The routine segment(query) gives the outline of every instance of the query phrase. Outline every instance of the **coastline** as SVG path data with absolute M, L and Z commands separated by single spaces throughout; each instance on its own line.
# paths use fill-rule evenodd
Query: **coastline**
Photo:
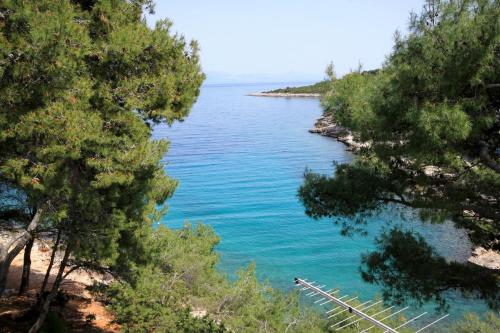
M 261 92 L 257 93 L 251 93 L 246 96 L 263 97 L 276 97 L 295 98 L 320 98 L 322 94 L 314 93 L 272 93 Z
M 335 123 L 331 116 L 323 114 L 321 117 L 316 120 L 313 128 L 309 129 L 310 133 L 322 135 L 322 136 L 334 138 L 338 141 L 343 143 L 347 146 L 346 150 L 354 153 L 365 147 L 369 147 L 370 143 L 363 143 L 355 140 L 354 136 L 350 130 Z M 269 97 L 292 98 L 321 98 L 323 94 L 315 93 L 288 93 L 266 92 L 249 93 L 247 96 L 260 97 Z
M 315 123 L 313 128 L 309 129 L 309 133 L 318 134 L 327 137 L 335 138 L 336 140 L 343 143 L 347 146 L 346 150 L 355 153 L 359 151 L 360 149 L 369 147 L 371 143 L 364 142 L 360 142 L 356 140 L 353 134 L 350 130 L 335 123 L 332 116 L 327 115 L 323 114 Z
M 356 141 L 354 136 L 350 130 L 335 123 L 332 116 L 323 114 L 315 123 L 313 128 L 308 130 L 310 133 L 322 135 L 322 136 L 334 138 L 338 141 L 343 143 L 347 146 L 346 150 L 355 153 L 359 152 L 363 148 L 369 147 L 371 143 Z M 467 259 L 467 263 L 491 270 L 500 271 L 500 253 L 493 250 L 487 250 L 480 246 L 476 246 L 475 248 L 471 249 L 471 253 Z

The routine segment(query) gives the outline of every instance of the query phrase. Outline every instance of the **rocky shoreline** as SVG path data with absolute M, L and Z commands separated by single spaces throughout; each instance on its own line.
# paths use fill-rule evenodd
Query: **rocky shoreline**
M 324 136 L 334 138 L 338 141 L 343 143 L 347 146 L 346 150 L 356 153 L 362 148 L 369 147 L 369 143 L 367 143 L 356 141 L 352 131 L 335 123 L 332 117 L 328 115 L 322 115 L 315 123 L 313 128 L 308 130 L 311 133 L 318 134 Z M 500 253 L 492 250 L 487 250 L 481 247 L 478 247 L 472 250 L 471 254 L 467 260 L 471 264 L 496 271 L 500 271 Z M 431 168 L 435 168 L 437 167 L 427 166 L 425 172 L 427 174 Z
M 251 93 L 247 95 L 249 96 L 262 97 L 278 97 L 297 98 L 295 97 L 304 98 L 320 98 L 322 94 L 312 93 L 273 93 L 269 92 L 269 93 L 264 92 L 261 92 L 257 93 Z
M 351 130 L 350 130 L 335 123 L 332 116 L 323 114 L 315 123 L 313 128 L 309 129 L 310 133 L 318 134 L 327 137 L 333 138 L 347 146 L 346 150 L 354 153 L 358 152 L 363 148 L 369 147 L 371 143 L 357 141 Z M 470 264 L 477 265 L 484 268 L 500 271 L 500 253 L 491 250 L 487 250 L 481 247 L 477 247 L 471 251 L 471 255 L 467 260 Z M 303 93 L 299 94 L 287 93 L 267 93 L 266 92 L 249 94 L 249 96 L 268 97 L 294 97 L 317 98 L 322 96 L 319 94 L 309 94 Z M 426 169 L 436 168 L 429 165 L 425 170 L 426 174 L 430 171 Z
M 328 115 L 322 115 L 316 122 L 313 129 L 308 129 L 310 133 L 318 134 L 324 136 L 334 138 L 338 141 L 343 143 L 347 146 L 346 150 L 353 152 L 358 152 L 361 148 L 368 147 L 370 143 L 357 142 L 353 134 L 350 130 L 335 123 L 332 117 Z
M 478 247 L 473 250 L 471 255 L 468 259 L 469 263 L 477 265 L 492 270 L 500 271 L 500 253 L 492 250 L 488 250 L 482 247 Z

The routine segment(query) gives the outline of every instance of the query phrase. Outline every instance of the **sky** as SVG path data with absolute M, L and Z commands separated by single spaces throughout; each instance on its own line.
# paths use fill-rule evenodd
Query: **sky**
M 155 15 L 147 17 L 150 26 L 158 19 L 168 18 L 174 22 L 173 31 L 181 33 L 188 39 L 196 39 L 200 44 L 202 66 L 208 77 L 208 81 L 241 80 L 261 80 L 265 81 L 294 80 L 316 80 L 324 77 L 324 71 L 328 63 L 333 62 L 339 77 L 362 64 L 364 69 L 379 68 L 392 49 L 394 32 L 398 30 L 406 32 L 410 11 L 420 12 L 425 0 L 156 0 Z

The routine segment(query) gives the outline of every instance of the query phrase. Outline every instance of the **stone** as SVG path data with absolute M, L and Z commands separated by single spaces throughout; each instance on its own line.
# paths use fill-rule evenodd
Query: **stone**
M 483 267 L 493 270 L 500 270 L 500 253 L 493 250 L 488 250 L 482 247 L 478 247 L 473 251 L 471 255 L 468 259 L 468 262 Z

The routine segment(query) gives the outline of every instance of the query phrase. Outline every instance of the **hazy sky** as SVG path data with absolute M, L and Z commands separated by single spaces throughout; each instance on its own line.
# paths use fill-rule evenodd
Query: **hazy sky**
M 200 45 L 203 69 L 207 72 L 223 72 L 233 74 L 259 73 L 277 76 L 291 72 L 299 73 L 305 77 L 322 77 L 327 64 L 332 60 L 339 75 L 347 72 L 361 62 L 366 70 L 379 67 L 387 54 L 391 51 L 393 43 L 393 34 L 396 29 L 406 31 L 410 10 L 419 12 L 425 0 L 156 0 L 156 14 L 148 18 L 150 25 L 158 19 L 167 17 L 174 22 L 173 30 L 181 33 L 189 39 L 197 39 Z

